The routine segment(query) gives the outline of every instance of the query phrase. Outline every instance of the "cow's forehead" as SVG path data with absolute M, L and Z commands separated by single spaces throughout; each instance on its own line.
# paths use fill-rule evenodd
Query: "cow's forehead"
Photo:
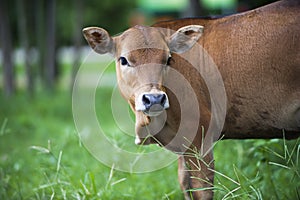
M 136 26 L 129 29 L 119 36 L 119 46 L 122 50 L 120 51 L 133 51 L 133 50 L 146 48 L 166 50 L 168 49 L 166 41 L 164 36 L 160 31 L 158 28 L 142 26 Z
M 126 55 L 129 61 L 136 66 L 136 65 L 140 65 L 148 63 L 161 63 L 165 64 L 166 63 L 169 56 L 168 52 L 160 49 L 146 48 L 148 49 L 140 49 L 132 51 L 128 54 Z

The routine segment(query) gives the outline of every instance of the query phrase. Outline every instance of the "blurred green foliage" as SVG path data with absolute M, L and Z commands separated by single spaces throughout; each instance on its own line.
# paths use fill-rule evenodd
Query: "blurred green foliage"
M 79 14 L 82 18 L 82 22 L 83 28 L 89 26 L 98 26 L 104 28 L 109 31 L 111 35 L 119 33 L 123 31 L 129 27 L 129 21 L 130 13 L 137 7 L 136 0 L 90 0 L 88 1 L 82 1 L 82 8 Z M 57 33 L 59 38 L 59 44 L 72 45 L 72 37 L 76 20 L 75 18 L 76 10 L 74 9 L 75 5 L 73 4 L 77 1 L 61 0 L 57 2 L 57 25 L 58 29 Z
M 74 1 L 66 0 L 57 0 L 55 8 L 56 20 L 56 32 L 57 46 L 73 45 L 73 39 L 74 31 L 75 23 L 77 23 L 76 15 L 79 15 L 81 20 L 82 28 L 88 26 L 99 26 L 105 28 L 112 34 L 116 34 L 124 30 L 129 27 L 129 21 L 130 13 L 136 9 L 137 5 L 137 0 L 91 0 L 87 1 L 81 0 Z M 27 24 L 30 34 L 30 42 L 34 47 L 37 34 L 37 30 L 41 25 L 37 22 L 39 17 L 43 17 L 42 21 L 46 22 L 45 9 L 45 1 L 41 1 L 37 5 L 36 0 L 27 0 L 25 3 L 25 12 L 27 20 Z M 16 4 L 19 1 L 16 0 L 8 2 L 9 13 L 9 17 L 11 25 L 14 46 L 19 46 L 20 44 L 18 33 L 18 21 L 21 17 L 25 17 L 19 15 Z M 76 9 L 77 4 L 79 4 L 80 9 Z M 47 27 L 47 24 L 42 25 Z

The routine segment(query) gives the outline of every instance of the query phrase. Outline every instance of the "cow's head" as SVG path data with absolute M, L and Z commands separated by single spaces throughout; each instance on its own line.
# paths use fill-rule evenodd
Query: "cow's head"
M 93 27 L 88 27 L 83 30 L 84 35 L 89 44 L 97 53 L 101 54 L 110 53 L 116 58 L 116 66 L 118 85 L 121 93 L 129 103 L 135 113 L 138 126 L 144 126 L 150 124 L 150 117 L 154 117 L 158 116 L 166 109 L 170 108 L 169 100 L 164 87 L 164 82 L 172 57 L 172 53 L 182 53 L 188 50 L 197 42 L 203 31 L 203 27 L 198 25 L 189 25 L 181 28 L 172 34 L 168 34 L 160 29 L 152 27 L 136 26 L 129 29 L 120 35 L 113 37 L 110 36 L 107 31 L 101 28 Z

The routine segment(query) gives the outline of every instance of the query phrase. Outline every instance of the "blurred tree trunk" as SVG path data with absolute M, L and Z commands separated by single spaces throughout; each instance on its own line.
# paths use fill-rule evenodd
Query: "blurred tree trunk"
M 204 13 L 201 5 L 199 0 L 189 0 L 189 16 L 191 17 L 195 17 L 204 16 Z
M 9 7 L 8 6 L 8 0 L 0 0 L 0 33 L 2 50 L 3 70 L 4 89 L 5 93 L 7 96 L 11 96 L 15 91 L 15 82 L 14 69 L 14 65 L 12 60 L 13 52 L 12 43 L 11 30 L 8 12 Z
M 72 72 L 71 83 L 71 93 L 72 91 L 76 76 L 76 74 L 80 66 L 81 57 L 81 53 L 82 35 L 82 28 L 83 4 L 83 0 L 75 0 L 74 3 L 75 18 L 74 23 L 74 27 L 73 33 L 74 33 L 73 37 L 74 43 L 74 56 Z
M 29 44 L 28 29 L 27 30 L 28 25 L 27 20 L 28 19 L 26 6 L 25 0 L 16 0 L 17 12 L 19 16 L 18 19 L 18 28 L 20 44 L 24 51 L 25 57 L 25 67 L 27 82 L 27 89 L 30 95 L 32 96 L 34 92 L 34 76 L 32 66 L 30 62 L 31 60 Z
M 51 90 L 54 88 L 55 78 L 55 73 L 56 55 L 56 51 L 55 46 L 56 48 L 55 31 L 55 0 L 47 0 L 46 3 L 46 34 L 45 59 L 45 67 L 44 71 L 45 83 L 47 89 Z
M 39 57 L 38 58 L 37 65 L 38 75 L 40 79 L 43 79 L 44 75 L 44 71 L 45 67 L 44 68 L 45 60 L 45 51 L 46 47 L 45 42 L 45 29 L 44 4 L 45 1 L 38 0 L 34 0 L 34 10 L 36 14 L 35 21 L 35 29 L 36 41 L 38 52 Z

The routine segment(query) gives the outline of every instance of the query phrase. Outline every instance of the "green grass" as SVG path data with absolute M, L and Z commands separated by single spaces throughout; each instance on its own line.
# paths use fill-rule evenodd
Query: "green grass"
M 216 145 L 215 151 L 216 169 L 218 174 L 215 179 L 215 185 L 216 189 L 215 196 L 217 200 L 226 197 L 225 199 L 271 199 L 277 200 L 286 199 L 300 199 L 300 165 L 299 161 L 300 155 L 300 139 L 296 140 L 288 141 L 280 139 L 273 139 L 271 140 L 249 140 L 241 141 L 235 140 L 227 141 L 223 141 Z
M 71 99 L 68 92 L 59 92 L 54 95 L 40 94 L 34 99 L 27 98 L 25 95 L 19 94 L 15 99 L 9 99 L 1 98 L 1 113 L 0 118 L 1 122 L 0 137 L 0 199 L 106 199 L 140 199 L 141 195 L 145 199 L 180 199 L 182 195 L 178 185 L 176 176 L 177 170 L 175 163 L 164 169 L 152 173 L 140 174 L 133 174 L 116 171 L 102 164 L 93 157 L 84 147 L 81 143 L 75 129 L 71 111 Z M 130 145 L 134 145 L 134 140 L 132 140 Z
M 106 166 L 94 158 L 86 149 L 80 140 L 74 124 L 71 107 L 72 101 L 70 92 L 61 89 L 54 93 L 39 92 L 33 99 L 21 92 L 9 100 L 0 95 L 0 199 L 129 199 L 184 199 L 177 180 L 177 163 L 175 162 L 163 169 L 149 173 L 138 174 L 121 172 L 114 169 L 114 166 Z M 216 170 L 215 183 L 215 199 L 260 199 L 289 200 L 300 199 L 300 140 L 287 141 L 278 139 L 271 140 L 230 140 L 217 142 L 215 149 Z M 112 93 L 111 88 L 102 88 L 96 92 L 96 102 L 100 102 L 96 107 L 98 119 L 103 122 L 103 126 L 107 135 L 113 143 L 129 151 L 152 151 L 159 148 L 155 146 L 141 147 L 134 146 L 134 137 L 123 134 L 115 124 L 110 109 L 110 97 Z M 114 72 L 109 66 L 108 72 Z
M 60 91 L 54 95 L 40 94 L 35 98 L 31 99 L 20 94 L 14 99 L 1 98 L 0 157 L 0 199 L 130 199 L 183 199 L 177 180 L 177 168 L 175 163 L 164 169 L 150 173 L 140 174 L 132 174 L 117 171 L 100 163 L 84 148 L 79 139 L 74 126 L 71 111 L 71 99 L 68 93 Z M 299 199 L 300 184 L 299 169 L 299 141 L 267 140 L 255 140 L 237 141 L 232 140 L 218 142 L 215 149 L 216 169 L 219 173 L 215 179 L 215 199 L 221 199 L 225 196 L 229 199 Z M 116 139 L 134 146 L 133 139 L 122 139 L 122 135 Z M 107 90 L 96 98 L 104 98 L 111 91 Z

